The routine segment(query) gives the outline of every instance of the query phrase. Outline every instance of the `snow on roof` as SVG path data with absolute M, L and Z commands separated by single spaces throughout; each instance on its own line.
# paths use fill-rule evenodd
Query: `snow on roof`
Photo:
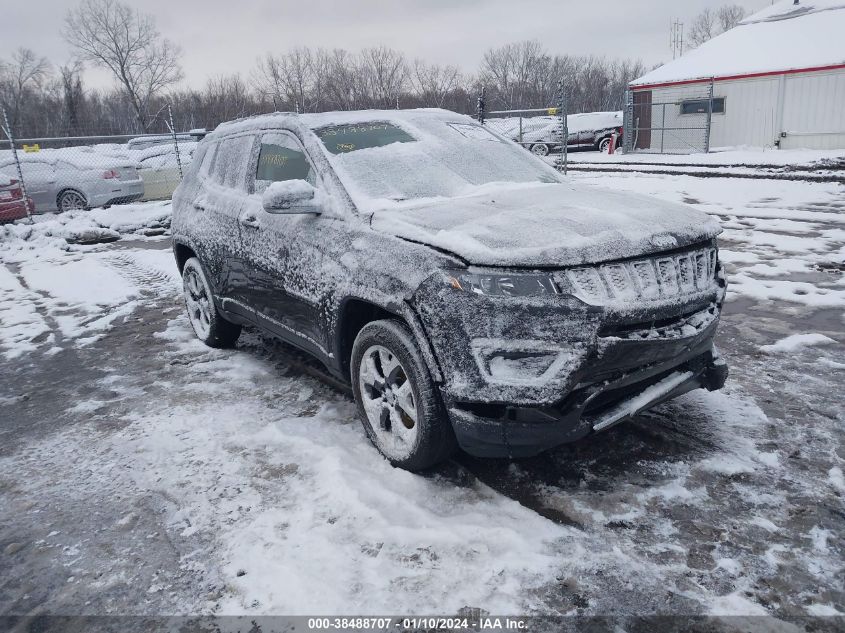
M 783 0 L 745 19 L 736 27 L 716 37 L 697 48 L 631 82 L 632 87 L 686 81 L 699 79 L 735 77 L 739 75 L 801 70 L 845 64 L 845 0 L 803 0 L 796 6 L 792 0 Z
M 475 122 L 472 118 L 448 110 L 436 108 L 419 108 L 400 110 L 365 110 L 299 114 L 290 112 L 279 112 L 257 115 L 222 123 L 207 137 L 212 139 L 227 134 L 271 128 L 284 125 L 314 129 L 334 125 L 352 124 L 376 121 L 399 122 L 412 122 L 423 117 L 427 119 L 436 118 L 453 122 Z
M 136 167 L 136 162 L 123 153 L 119 153 L 114 150 L 114 146 L 103 145 L 96 148 L 91 146 L 82 146 L 56 149 L 52 148 L 47 148 L 31 153 L 18 151 L 17 156 L 20 163 L 47 163 L 54 165 L 59 162 L 65 162 L 79 169 L 96 169 L 105 168 Z M 8 150 L 0 150 L 0 163 L 11 163 L 13 159 L 12 152 Z

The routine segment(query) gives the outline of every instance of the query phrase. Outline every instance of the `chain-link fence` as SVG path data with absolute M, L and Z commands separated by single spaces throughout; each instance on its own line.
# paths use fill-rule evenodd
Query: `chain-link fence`
M 67 136 L 44 138 L 17 138 L 4 113 L 0 112 L 5 143 L 0 151 L 0 221 L 14 220 L 31 214 L 100 207 L 131 202 L 169 199 L 182 178 L 185 168 L 190 164 L 197 143 L 204 135 L 204 129 L 179 134 L 169 125 L 171 132 L 164 134 L 128 134 L 101 136 L 75 136 L 71 128 Z
M 626 94 L 624 152 L 685 154 L 709 151 L 710 135 L 713 116 L 724 113 L 724 99 L 714 97 L 713 81 L 705 83 L 631 90 Z
M 485 92 L 483 86 L 477 102 L 477 118 L 481 124 L 489 127 L 505 137 L 514 140 L 536 155 L 543 157 L 556 153 L 558 157 L 554 165 L 566 173 L 567 168 L 568 128 L 568 118 L 566 114 L 566 100 L 563 86 L 559 83 L 557 91 L 557 105 L 553 107 L 515 110 L 486 111 Z
M 562 151 L 562 122 L 556 108 L 539 108 L 522 110 L 494 111 L 486 113 L 484 124 L 504 136 L 519 143 L 537 155 L 543 156 Z

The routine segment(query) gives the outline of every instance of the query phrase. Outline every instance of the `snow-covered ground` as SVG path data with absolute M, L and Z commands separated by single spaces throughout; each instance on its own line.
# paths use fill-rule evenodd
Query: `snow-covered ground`
M 724 167 L 742 166 L 753 167 L 822 167 L 826 165 L 837 164 L 841 167 L 845 164 L 845 150 L 781 150 L 769 148 L 741 147 L 730 147 L 726 148 L 714 148 L 710 153 L 668 154 L 637 152 L 625 154 L 620 151 L 610 154 L 603 152 L 581 152 L 573 153 L 568 157 L 572 163 L 589 163 L 677 165 Z
M 845 365 L 845 191 L 840 184 L 633 174 L 578 174 L 581 182 L 686 202 L 718 217 L 724 226 L 721 255 L 729 270 L 730 289 L 719 341 L 733 372 L 724 392 L 694 392 L 614 429 L 531 460 L 513 462 L 460 457 L 427 477 L 392 469 L 366 441 L 348 394 L 322 379 L 319 366 L 282 344 L 247 331 L 236 350 L 211 350 L 195 341 L 179 301 L 180 282 L 165 235 L 169 205 L 157 203 L 38 218 L 37 224 L 0 227 L 0 358 L 4 368 L 0 398 L 0 613 L 246 613 L 251 614 L 454 613 L 465 606 L 500 614 L 768 614 L 779 617 L 845 614 L 843 521 L 845 495 L 842 388 Z M 96 245 L 69 244 L 88 231 L 114 231 L 122 240 Z

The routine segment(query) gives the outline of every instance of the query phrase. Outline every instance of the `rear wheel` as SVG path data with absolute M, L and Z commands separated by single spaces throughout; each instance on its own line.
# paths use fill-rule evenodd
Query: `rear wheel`
M 540 144 L 535 144 L 531 146 L 530 151 L 534 154 L 538 156 L 547 156 L 549 153 L 549 147 L 547 144 L 539 143 Z
M 63 212 L 75 210 L 83 210 L 87 208 L 87 203 L 85 198 L 81 193 L 74 190 L 68 190 L 61 193 L 57 201 L 59 210 Z
M 604 137 L 599 141 L 598 145 L 598 149 L 600 152 L 607 153 L 611 142 L 611 137 Z
M 196 335 L 202 342 L 211 347 L 222 348 L 234 346 L 241 332 L 241 326 L 227 321 L 219 314 L 214 303 L 210 286 L 199 261 L 196 257 L 191 257 L 185 262 L 182 273 L 184 297 L 189 320 Z
M 456 440 L 450 423 L 446 416 L 435 385 L 431 379 L 412 334 L 402 323 L 392 320 L 380 320 L 368 324 L 359 333 L 353 346 L 351 362 L 351 380 L 357 406 L 364 428 L 373 444 L 393 465 L 413 471 L 425 469 L 449 458 L 456 448 Z

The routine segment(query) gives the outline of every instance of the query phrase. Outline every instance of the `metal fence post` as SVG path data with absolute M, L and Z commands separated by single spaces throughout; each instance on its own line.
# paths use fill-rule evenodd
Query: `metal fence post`
M 566 103 L 566 98 L 562 80 L 558 82 L 557 91 L 558 102 L 557 104 L 558 114 L 560 118 L 561 140 L 561 146 L 560 155 L 558 161 L 558 167 L 566 176 L 568 169 L 568 121 Z
M 4 107 L 0 106 L 3 116 L 3 124 L 2 129 L 8 140 L 14 161 L 15 162 L 27 215 L 28 220 L 32 223 L 32 219 L 28 203 L 28 195 L 25 181 L 23 175 L 22 170 L 15 143 L 14 135 Z
M 178 139 L 173 122 L 172 109 L 170 104 L 168 104 L 168 126 L 172 135 L 176 155 L 177 163 L 180 178 L 180 182 L 183 178 L 183 170 L 178 143 Z
M 485 103 L 485 89 L 482 85 L 480 93 L 477 100 L 477 114 L 478 120 L 480 125 L 484 125 Z
M 709 85 L 708 104 L 705 134 L 705 143 L 704 152 L 709 154 L 710 148 L 710 140 L 712 121 L 712 117 L 714 94 L 714 80 L 712 77 Z
M 623 153 L 630 153 L 633 151 L 635 134 L 634 125 L 633 96 L 631 90 L 626 90 L 624 99 L 625 105 L 623 116 Z

